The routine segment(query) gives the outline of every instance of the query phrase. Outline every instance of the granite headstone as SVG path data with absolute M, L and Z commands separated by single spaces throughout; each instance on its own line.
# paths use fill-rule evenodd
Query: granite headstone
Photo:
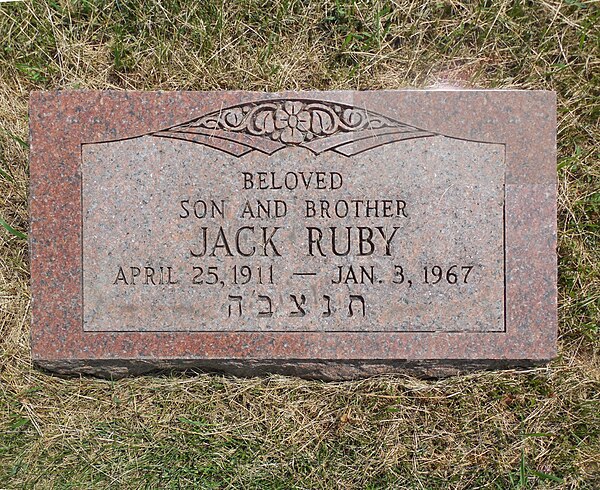
M 552 359 L 556 348 L 556 259 L 555 94 L 541 91 L 410 91 L 249 93 L 245 92 L 34 92 L 31 96 L 31 197 L 32 347 L 35 364 L 51 370 L 117 376 L 165 368 L 201 368 L 243 374 L 278 372 L 333 379 L 407 370 L 423 375 L 442 375 L 472 368 L 532 365 Z

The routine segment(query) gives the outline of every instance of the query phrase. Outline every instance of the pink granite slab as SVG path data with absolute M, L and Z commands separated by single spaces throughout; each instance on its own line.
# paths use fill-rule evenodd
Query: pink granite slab
M 247 92 L 33 92 L 30 104 L 31 158 L 31 209 L 32 353 L 37 366 L 63 373 L 86 373 L 115 376 L 168 368 L 198 368 L 244 374 L 275 372 L 336 379 L 407 370 L 424 375 L 441 375 L 474 368 L 524 366 L 549 361 L 556 354 L 556 141 L 555 96 L 553 92 L 484 90 L 452 91 L 409 90 L 366 92 L 289 92 L 268 94 Z M 257 217 L 258 201 L 274 205 L 269 216 Z M 332 248 L 332 227 L 337 235 L 337 249 Z

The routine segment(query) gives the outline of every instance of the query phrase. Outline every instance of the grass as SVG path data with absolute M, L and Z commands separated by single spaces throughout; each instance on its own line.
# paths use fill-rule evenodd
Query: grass
M 227 2 L 54 0 L 0 3 L 0 382 L 0 488 L 182 488 L 507 489 L 600 489 L 600 161 L 598 152 L 600 104 L 600 5 L 587 0 L 503 1 L 354 1 L 244 0 Z M 556 90 L 558 94 L 559 270 L 560 355 L 550 366 L 526 371 L 485 372 L 435 381 L 390 376 L 346 383 L 326 383 L 279 377 L 246 379 L 189 373 L 108 381 L 92 379 L 60 379 L 32 369 L 28 341 L 29 308 L 27 231 L 27 99 L 30 90 L 63 88 L 192 90 L 369 89 L 398 88 L 446 83 L 465 86 Z

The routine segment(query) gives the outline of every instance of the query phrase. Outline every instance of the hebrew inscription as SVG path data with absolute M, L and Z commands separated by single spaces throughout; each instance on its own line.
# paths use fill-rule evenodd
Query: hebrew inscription
M 418 129 L 368 111 L 334 104 L 302 101 L 273 101 L 237 106 L 155 133 L 127 140 L 82 145 L 82 166 L 84 331 L 348 331 L 367 332 L 504 331 L 504 145 L 459 140 Z

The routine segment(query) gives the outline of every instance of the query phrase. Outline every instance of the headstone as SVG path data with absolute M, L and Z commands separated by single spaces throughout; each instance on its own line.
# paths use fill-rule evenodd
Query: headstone
M 274 372 L 335 379 L 406 370 L 425 375 L 440 375 L 473 368 L 532 365 L 552 359 L 556 348 L 556 255 L 555 94 L 543 91 L 410 91 L 253 93 L 247 92 L 34 92 L 31 96 L 31 200 L 32 348 L 35 364 L 50 370 L 116 376 L 164 368 L 199 368 L 243 374 Z

